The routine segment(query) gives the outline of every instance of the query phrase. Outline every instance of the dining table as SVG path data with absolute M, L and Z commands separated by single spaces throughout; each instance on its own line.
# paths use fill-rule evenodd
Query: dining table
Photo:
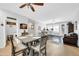
M 39 39 L 42 37 L 34 36 L 28 36 L 24 37 L 20 36 L 22 37 L 17 37 L 22 43 L 24 45 L 27 47 L 28 47 L 29 53 L 29 55 L 33 55 L 33 52 L 31 48 L 30 48 L 33 44 L 34 42 L 38 40 L 39 41 Z M 40 42 L 38 42 L 36 42 L 38 43 Z
M 24 43 L 28 43 L 39 39 L 40 38 L 42 37 L 36 37 L 32 36 L 34 37 L 30 36 L 28 37 L 18 37 L 19 40 Z

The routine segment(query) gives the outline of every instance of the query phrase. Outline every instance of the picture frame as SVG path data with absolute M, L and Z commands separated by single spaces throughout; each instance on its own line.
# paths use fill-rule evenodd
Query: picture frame
M 20 25 L 20 29 L 27 29 L 27 24 L 21 23 Z
M 16 23 L 14 22 L 7 21 L 6 23 L 9 25 L 16 25 Z

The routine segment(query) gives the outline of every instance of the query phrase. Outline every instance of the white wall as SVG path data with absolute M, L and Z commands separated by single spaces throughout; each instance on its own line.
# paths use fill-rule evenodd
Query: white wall
M 1 17 L 0 21 L 0 48 L 6 47 L 5 46 L 5 22 Z M 2 23 L 3 25 L 2 27 L 1 25 Z M 1 15 L 1 11 L 0 13 Z
M 0 26 L 0 35 L 1 33 L 0 38 L 0 48 L 5 47 L 6 43 L 6 36 L 9 34 L 17 34 L 18 36 L 21 35 L 21 34 L 23 30 L 20 30 L 19 25 L 21 23 L 27 23 L 25 24 L 32 23 L 29 21 L 31 20 L 27 18 L 14 13 L 4 10 L 1 10 L 0 8 L 0 24 L 3 22 L 4 22 L 4 27 L 2 27 Z M 16 24 L 17 22 L 16 26 L 11 27 L 7 25 L 6 26 L 7 17 L 11 17 L 16 18 Z M 26 31 L 27 31 L 27 30 L 26 29 Z

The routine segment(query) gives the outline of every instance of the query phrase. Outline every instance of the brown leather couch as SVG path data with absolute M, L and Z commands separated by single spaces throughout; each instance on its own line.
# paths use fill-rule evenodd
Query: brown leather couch
M 73 34 L 67 35 L 65 33 L 63 40 L 63 41 L 65 44 L 77 46 L 78 36 L 76 33 L 71 33 Z

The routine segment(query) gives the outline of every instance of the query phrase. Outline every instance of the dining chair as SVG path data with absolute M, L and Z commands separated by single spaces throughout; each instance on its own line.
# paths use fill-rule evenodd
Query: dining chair
M 21 43 L 16 37 L 15 41 L 12 36 L 11 39 L 12 50 L 11 48 L 12 52 L 12 54 L 11 52 L 12 56 L 16 56 L 20 55 L 25 56 L 27 55 L 28 48 Z M 17 39 L 18 43 L 16 41 Z
M 46 56 L 47 55 L 46 51 L 46 47 L 48 36 L 42 36 L 42 37 L 37 40 L 39 40 L 39 44 L 35 46 L 31 46 L 31 49 L 33 53 L 34 56 L 35 53 L 39 53 L 37 54 L 41 56 L 43 55 Z
M 35 46 L 39 44 L 39 40 L 35 40 L 31 42 L 31 46 Z

